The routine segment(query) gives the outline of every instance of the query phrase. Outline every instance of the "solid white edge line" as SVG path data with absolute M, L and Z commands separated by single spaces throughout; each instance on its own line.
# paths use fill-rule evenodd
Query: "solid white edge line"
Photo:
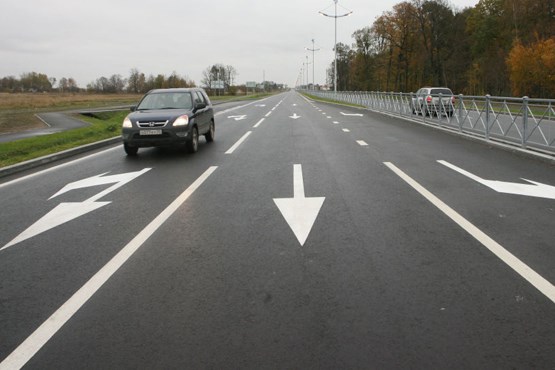
M 525 279 L 548 298 L 555 303 L 555 286 L 548 281 L 512 254 L 450 207 L 393 164 L 389 162 L 384 162 L 385 165 L 406 182 L 452 220 L 477 240 L 521 276 Z
M 116 150 L 121 150 L 121 148 L 118 144 L 118 146 L 100 151 L 86 156 L 48 168 L 16 179 L 10 181 L 2 184 L 0 184 L 0 188 L 2 188 L 34 177 L 65 167 L 83 161 L 87 160 L 91 158 L 105 153 L 109 151 Z
M 232 147 L 225 152 L 225 154 L 232 154 L 246 139 L 252 132 L 253 131 L 249 131 L 241 137 Z
M 261 118 L 253 127 L 253 128 L 257 128 L 265 119 L 266 118 Z
M 213 166 L 209 168 L 136 236 L 69 299 L 7 357 L 0 364 L 0 370 L 19 369 L 25 365 L 56 333 L 110 278 L 145 242 L 151 236 L 172 216 L 175 212 L 203 183 L 218 167 Z
M 50 128 L 53 127 L 41 117 L 37 114 L 34 114 L 34 116 L 47 126 Z

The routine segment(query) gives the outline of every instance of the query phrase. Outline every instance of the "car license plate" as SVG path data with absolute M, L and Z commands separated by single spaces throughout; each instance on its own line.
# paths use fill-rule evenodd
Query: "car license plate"
M 162 134 L 162 130 L 160 129 L 151 129 L 149 130 L 140 130 L 140 134 L 141 136 L 148 135 L 160 135 Z

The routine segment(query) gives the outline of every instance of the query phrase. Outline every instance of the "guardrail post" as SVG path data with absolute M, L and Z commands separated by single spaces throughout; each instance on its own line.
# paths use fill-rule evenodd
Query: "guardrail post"
M 462 132 L 463 121 L 462 114 L 463 98 L 463 94 L 459 94 L 458 110 L 459 124 L 459 132 Z
M 489 118 L 490 112 L 489 112 L 491 97 L 488 93 L 485 97 L 486 111 L 485 113 L 486 119 L 485 135 L 487 140 L 490 140 L 490 131 Z
M 438 125 L 441 126 L 442 115 L 443 99 L 443 94 L 441 93 L 439 93 L 439 112 L 436 112 L 438 116 Z
M 527 134 L 528 118 L 528 113 L 529 97 L 525 96 L 523 98 L 523 113 L 522 117 L 523 121 L 522 145 L 522 148 L 526 148 L 526 143 L 527 137 L 526 139 Z

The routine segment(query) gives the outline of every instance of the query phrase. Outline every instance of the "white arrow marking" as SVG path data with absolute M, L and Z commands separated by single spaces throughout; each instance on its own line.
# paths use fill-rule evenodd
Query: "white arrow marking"
M 451 164 L 448 162 L 442 160 L 438 160 L 438 162 L 494 190 L 498 192 L 503 193 L 527 196 L 537 197 L 551 199 L 555 199 L 555 187 L 550 185 L 545 184 L 525 179 L 522 179 L 534 185 L 517 183 L 488 180 L 481 178 L 471 173 Z
M 274 198 L 274 202 L 297 238 L 302 247 L 303 246 L 309 234 L 323 204 L 326 197 L 316 197 L 306 198 L 304 192 L 304 187 L 302 171 L 302 166 L 299 164 L 294 164 L 294 194 L 293 198 Z
M 246 118 L 248 116 L 244 115 L 237 115 L 235 116 L 229 116 L 226 118 L 232 118 L 236 121 L 242 120 Z
M 61 203 L 3 247 L 0 250 L 5 249 L 27 239 L 49 230 L 104 206 L 112 202 L 96 202 L 100 198 L 122 186 L 139 176 L 150 170 L 150 168 L 146 168 L 140 171 L 101 177 L 105 174 L 102 174 L 68 184 L 50 198 L 51 199 L 69 191 L 81 188 L 85 188 L 94 186 L 115 183 L 114 185 L 88 199 L 83 202 L 77 202 Z
M 340 112 L 342 115 L 347 116 L 358 116 L 362 117 L 364 115 L 362 114 L 350 114 L 342 112 Z
M 298 116 L 295 112 L 293 116 L 288 116 L 291 118 L 296 120 L 297 119 L 301 117 L 302 116 Z

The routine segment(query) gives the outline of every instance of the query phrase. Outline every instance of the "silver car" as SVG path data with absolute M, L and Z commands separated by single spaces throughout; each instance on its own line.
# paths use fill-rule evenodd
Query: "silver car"
M 454 111 L 455 98 L 453 93 L 449 88 L 443 87 L 425 87 L 418 90 L 416 94 L 412 96 L 410 104 L 413 114 L 432 115 L 440 116 L 444 114 L 448 116 L 452 116 Z

